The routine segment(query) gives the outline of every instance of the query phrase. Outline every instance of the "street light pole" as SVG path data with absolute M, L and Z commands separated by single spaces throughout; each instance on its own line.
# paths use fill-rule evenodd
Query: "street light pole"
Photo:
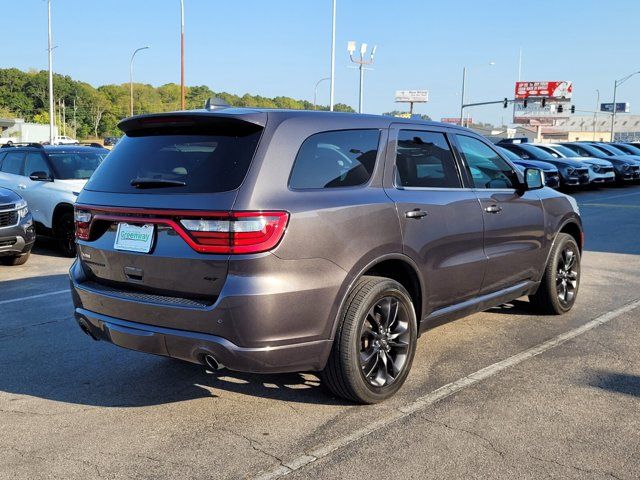
M 316 85 L 315 83 L 313 102 L 313 110 L 316 110 L 317 98 L 317 91 L 319 86 L 322 82 L 327 80 L 331 80 L 331 78 L 330 77 L 326 77 L 317 81 Z M 332 107 L 331 110 L 332 112 Z
M 48 0 L 48 65 L 49 69 L 48 74 L 49 103 L 49 118 L 50 122 L 49 143 L 53 146 L 55 138 L 54 130 L 55 130 L 53 87 L 52 55 L 52 49 L 53 51 L 52 42 L 51 15 L 51 0 Z
M 460 126 L 464 126 L 464 112 L 465 101 L 466 85 L 467 67 L 464 65 L 463 70 L 461 97 L 460 120 Z M 492 61 L 487 64 L 491 66 L 495 65 L 495 61 Z M 467 124 L 468 127 L 468 121 Z
M 378 46 L 374 46 L 368 60 L 364 59 L 367 51 L 367 43 L 362 43 L 359 51 L 360 55 L 359 59 L 356 59 L 352 56 L 356 49 L 356 41 L 348 41 L 348 49 L 351 62 L 357 64 L 360 71 L 359 74 L 359 113 L 363 113 L 364 80 L 364 71 L 366 65 L 370 65 L 374 63 L 374 57 Z
M 184 64 L 184 31 L 185 27 L 184 18 L 184 0 L 180 0 L 181 12 L 181 109 L 185 111 L 186 104 L 185 87 Z
M 465 101 L 466 76 L 466 65 L 463 69 L 462 83 L 461 96 L 460 120 L 460 126 L 464 126 L 464 118 L 463 113 Z
M 596 89 L 597 97 L 596 103 L 596 107 L 594 111 L 594 115 L 593 134 L 593 140 L 595 143 L 596 139 L 596 134 L 597 114 L 599 108 L 600 96 L 600 94 L 599 89 Z
M 146 47 L 141 47 L 135 50 L 132 55 L 131 57 L 130 64 L 130 116 L 134 116 L 133 99 L 133 65 L 134 59 L 137 53 L 142 50 L 143 50 L 151 48 L 148 46 L 144 46 Z
M 330 98 L 329 107 L 330 111 L 334 111 L 335 93 L 335 54 L 336 32 L 336 0 L 333 0 L 332 19 L 332 30 L 331 53 L 330 80 Z M 314 101 L 314 110 L 315 108 L 315 99 Z
M 612 112 L 611 131 L 611 141 L 613 142 L 615 139 L 615 128 L 616 106 L 616 101 L 617 87 L 625 82 L 635 75 L 640 74 L 640 71 L 636 71 L 626 76 L 621 79 L 614 81 L 613 100 Z

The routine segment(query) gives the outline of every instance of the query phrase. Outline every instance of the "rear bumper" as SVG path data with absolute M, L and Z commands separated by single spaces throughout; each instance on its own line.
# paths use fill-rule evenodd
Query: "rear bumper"
M 121 347 L 147 353 L 171 357 L 203 365 L 206 354 L 213 356 L 219 364 L 232 370 L 256 373 L 274 373 L 322 370 L 330 351 L 332 342 L 325 340 L 272 347 L 247 348 L 238 346 L 222 337 L 200 333 L 157 327 L 139 323 L 126 321 L 102 315 L 80 308 L 75 308 L 75 318 L 82 330 L 96 340 L 108 341 Z
M 322 370 L 332 347 L 332 327 L 337 314 L 339 291 L 347 273 L 334 264 L 322 259 L 310 259 L 285 262 L 268 253 L 252 260 L 241 271 L 242 261 L 232 262 L 222 290 L 213 304 L 199 304 L 195 301 L 152 295 L 119 289 L 101 288 L 88 278 L 78 260 L 70 268 L 71 291 L 78 323 L 96 339 L 108 341 L 126 348 L 178 358 L 195 363 L 204 363 L 204 355 L 212 355 L 220 363 L 233 370 L 260 373 Z M 249 264 L 258 270 L 251 275 Z

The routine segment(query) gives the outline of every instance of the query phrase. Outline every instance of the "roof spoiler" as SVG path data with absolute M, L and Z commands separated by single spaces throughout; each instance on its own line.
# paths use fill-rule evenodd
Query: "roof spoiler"
M 248 109 L 240 109 L 214 106 L 213 110 L 196 110 L 154 114 L 143 115 L 126 118 L 119 123 L 118 127 L 125 133 L 141 130 L 164 128 L 173 128 L 212 125 L 243 128 L 252 127 L 264 127 L 266 123 L 267 113 Z

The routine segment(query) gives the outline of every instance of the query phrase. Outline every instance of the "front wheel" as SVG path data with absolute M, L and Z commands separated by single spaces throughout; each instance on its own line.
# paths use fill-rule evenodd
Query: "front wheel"
M 18 255 L 12 256 L 0 257 L 0 262 L 5 265 L 10 266 L 15 266 L 24 265 L 28 260 L 30 256 L 30 252 L 29 252 Z
M 371 404 L 380 402 L 392 396 L 404 383 L 411 367 L 417 340 L 417 325 L 414 307 L 407 291 L 397 282 L 388 278 L 365 276 L 358 281 L 346 299 L 344 310 L 335 338 L 333 347 L 325 369 L 321 373 L 321 378 L 330 391 L 343 398 L 361 403 Z
M 538 291 L 529 297 L 532 306 L 541 313 L 560 315 L 569 311 L 576 301 L 580 280 L 581 257 L 579 248 L 574 238 L 570 235 L 563 233 L 559 233 L 550 253 L 549 259 Z
M 59 247 L 64 256 L 69 257 L 73 257 L 76 255 L 75 232 L 74 215 L 70 212 L 68 213 L 64 213 L 59 219 L 56 226 L 56 235 Z

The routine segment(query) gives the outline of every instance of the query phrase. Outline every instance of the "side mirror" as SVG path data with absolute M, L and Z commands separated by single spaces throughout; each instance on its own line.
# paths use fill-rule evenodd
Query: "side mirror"
M 533 190 L 540 189 L 544 187 L 544 178 L 543 173 L 540 169 L 534 168 L 525 168 L 524 174 L 525 190 Z
M 34 181 L 53 181 L 49 174 L 44 171 L 34 171 L 36 172 L 32 172 L 29 176 L 30 179 Z

